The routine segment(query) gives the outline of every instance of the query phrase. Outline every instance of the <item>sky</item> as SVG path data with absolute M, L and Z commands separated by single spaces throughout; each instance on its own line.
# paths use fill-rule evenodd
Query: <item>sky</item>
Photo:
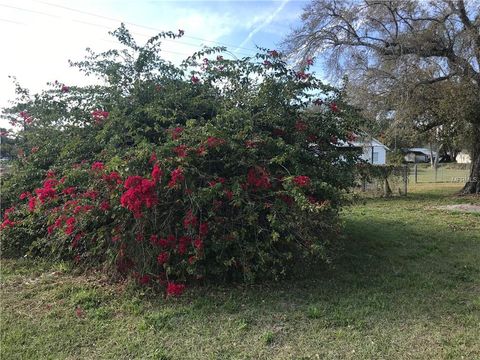
M 46 87 L 46 83 L 57 80 L 62 83 L 80 85 L 92 81 L 68 65 L 68 60 L 83 60 L 87 46 L 98 52 L 117 46 L 114 39 L 107 34 L 124 22 L 140 44 L 160 31 L 185 31 L 185 36 L 178 40 L 164 42 L 162 48 L 164 58 L 177 63 L 205 45 L 224 45 L 238 57 L 254 55 L 256 46 L 275 49 L 294 27 L 300 25 L 300 14 L 309 1 L 293 0 L 265 1 L 191 1 L 133 0 L 0 0 L 0 42 L 2 51 L 0 57 L 0 107 L 8 106 L 10 100 L 14 99 L 14 87 L 8 75 L 16 76 L 22 86 L 36 92 Z M 7 126 L 6 122 L 0 119 L 0 126 Z

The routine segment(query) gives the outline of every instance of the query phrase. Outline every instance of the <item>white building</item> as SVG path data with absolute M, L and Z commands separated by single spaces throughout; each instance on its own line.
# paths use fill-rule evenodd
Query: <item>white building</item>
M 422 163 L 429 162 L 432 155 L 433 155 L 433 159 L 435 159 L 437 155 L 437 153 L 427 148 L 406 148 L 408 149 L 403 149 L 404 154 L 405 154 L 404 158 L 406 162 L 413 163 Z
M 356 140 L 349 142 L 350 146 L 362 148 L 362 153 L 361 158 L 369 163 L 376 165 L 385 165 L 387 161 L 386 154 L 389 148 L 376 139 L 375 138 L 359 137 Z
M 463 150 L 461 152 L 457 154 L 456 159 L 455 159 L 457 163 L 468 164 L 472 163 L 471 162 L 471 158 L 470 155 L 467 151 Z

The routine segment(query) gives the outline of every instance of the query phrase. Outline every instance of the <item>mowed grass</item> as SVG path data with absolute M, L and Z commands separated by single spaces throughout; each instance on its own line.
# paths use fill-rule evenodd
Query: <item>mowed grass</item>
M 435 169 L 430 166 L 430 164 L 417 164 L 417 183 L 431 183 L 435 182 L 442 183 L 454 183 L 461 184 L 466 182 L 470 174 L 470 165 L 468 164 L 445 163 L 439 164 L 435 175 Z M 410 184 L 413 184 L 415 180 L 414 171 L 414 165 L 409 163 L 409 180 Z
M 110 283 L 102 274 L 75 275 L 66 264 L 2 260 L 1 338 L 0 359 L 480 359 L 480 215 L 431 210 L 431 206 L 479 201 L 473 198 L 458 198 L 453 195 L 459 185 L 438 185 L 434 187 L 420 185 L 410 189 L 410 197 L 370 200 L 345 210 L 342 215 L 346 234 L 341 255 L 328 269 L 320 267 L 297 278 L 264 285 L 220 287 L 202 287 L 191 289 L 180 299 L 168 299 L 121 284 Z

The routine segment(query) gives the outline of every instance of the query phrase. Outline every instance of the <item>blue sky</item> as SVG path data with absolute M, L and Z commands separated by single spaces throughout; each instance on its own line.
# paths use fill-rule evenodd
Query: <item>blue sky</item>
M 185 30 L 185 37 L 178 41 L 164 42 L 164 57 L 173 62 L 178 62 L 204 45 L 214 45 L 225 44 L 239 57 L 255 54 L 255 45 L 274 49 L 289 32 L 291 28 L 298 25 L 303 7 L 309 2 L 292 0 L 270 1 L 178 1 L 142 0 L 0 0 L 0 42 L 3 54 L 9 55 L 0 57 L 0 107 L 8 105 L 7 101 L 14 97 L 13 87 L 8 79 L 8 75 L 15 75 L 25 87 L 37 91 L 45 87 L 46 82 L 57 80 L 67 84 L 71 83 L 80 84 L 89 82 L 84 76 L 68 66 L 68 59 L 77 60 L 82 59 L 86 46 L 99 51 L 117 46 L 107 32 L 116 28 L 122 20 L 139 41 L 143 42 L 160 30 Z

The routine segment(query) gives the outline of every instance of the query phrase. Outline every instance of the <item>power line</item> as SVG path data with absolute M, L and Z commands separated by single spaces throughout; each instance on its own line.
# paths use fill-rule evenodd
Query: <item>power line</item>
M 11 8 L 17 10 L 31 13 L 38 14 L 51 17 L 60 18 L 59 16 L 51 14 L 29 9 L 13 6 L 8 5 L 0 4 L 0 6 Z M 111 27 L 104 25 L 99 24 L 76 19 L 72 19 L 72 21 L 88 25 L 97 27 L 104 28 L 110 31 Z M 162 39 L 162 41 L 179 44 L 181 44 L 193 47 L 199 47 L 199 45 L 179 40 L 167 39 Z M 150 34 L 144 34 L 136 32 L 130 32 L 134 35 L 150 37 Z M 235 53 L 245 56 L 252 56 L 253 54 L 238 51 Z M 143 26 L 135 25 L 133 26 L 140 26 L 138 27 L 149 28 Z M 205 39 L 197 38 L 200 40 L 204 40 Z M 104 16 L 99 15 L 100 18 Z M 13 22 L 13 21 L 6 20 L 6 21 Z M 159 31 L 158 28 L 154 30 Z M 209 41 L 208 39 L 204 41 Z M 116 21 L 118 20 L 113 20 Z M 189 37 L 192 38 L 194 37 Z
M 43 12 L 29 9 L 25 9 L 20 7 L 12 6 L 13 5 L 0 4 L 1 7 L 4 7 L 22 11 L 25 11 L 42 15 L 52 17 L 59 18 L 59 16 L 48 13 Z
M 16 10 L 38 14 L 51 17 L 60 18 L 61 17 L 51 14 L 24 8 L 2 4 L 0 6 L 5 7 L 11 8 Z M 85 21 L 76 19 L 72 19 L 72 21 L 80 23 L 91 26 L 94 26 L 107 29 L 108 30 L 112 29 L 108 26 L 99 24 Z M 169 39 L 162 39 L 162 41 L 173 43 L 181 44 L 197 48 L 200 45 L 182 41 Z M 151 37 L 151 34 L 144 34 L 136 32 L 130 32 L 134 35 Z M 250 54 L 243 52 L 235 52 L 238 54 L 246 56 L 251 56 L 254 54 Z M 9 22 L 19 24 L 23 24 L 21 23 L 9 20 L 2 20 Z M 192 54 L 180 53 L 176 53 L 183 55 L 188 56 Z M 164 50 L 160 51 L 166 52 L 175 53 L 175 52 Z M 148 28 L 148 27 L 139 26 L 139 27 Z M 102 18 L 103 16 L 98 15 Z
M 109 20 L 117 22 L 122 22 L 121 20 L 89 12 L 69 7 L 62 5 L 54 4 L 49 2 L 38 0 L 34 0 L 34 2 L 41 3 L 49 6 L 56 7 L 86 15 L 92 16 Z M 182 37 L 209 42 L 225 46 L 233 47 L 237 49 L 241 49 L 250 51 L 257 52 L 257 50 L 251 48 L 239 47 L 235 45 L 217 41 L 211 40 L 185 35 Z M 156 31 L 161 31 L 160 29 L 148 26 L 137 24 L 132 22 L 122 21 L 126 24 L 143 28 Z
M 24 23 L 11 20 L 5 19 L 0 18 L 0 22 L 4 22 L 11 23 L 19 25 L 25 25 Z

